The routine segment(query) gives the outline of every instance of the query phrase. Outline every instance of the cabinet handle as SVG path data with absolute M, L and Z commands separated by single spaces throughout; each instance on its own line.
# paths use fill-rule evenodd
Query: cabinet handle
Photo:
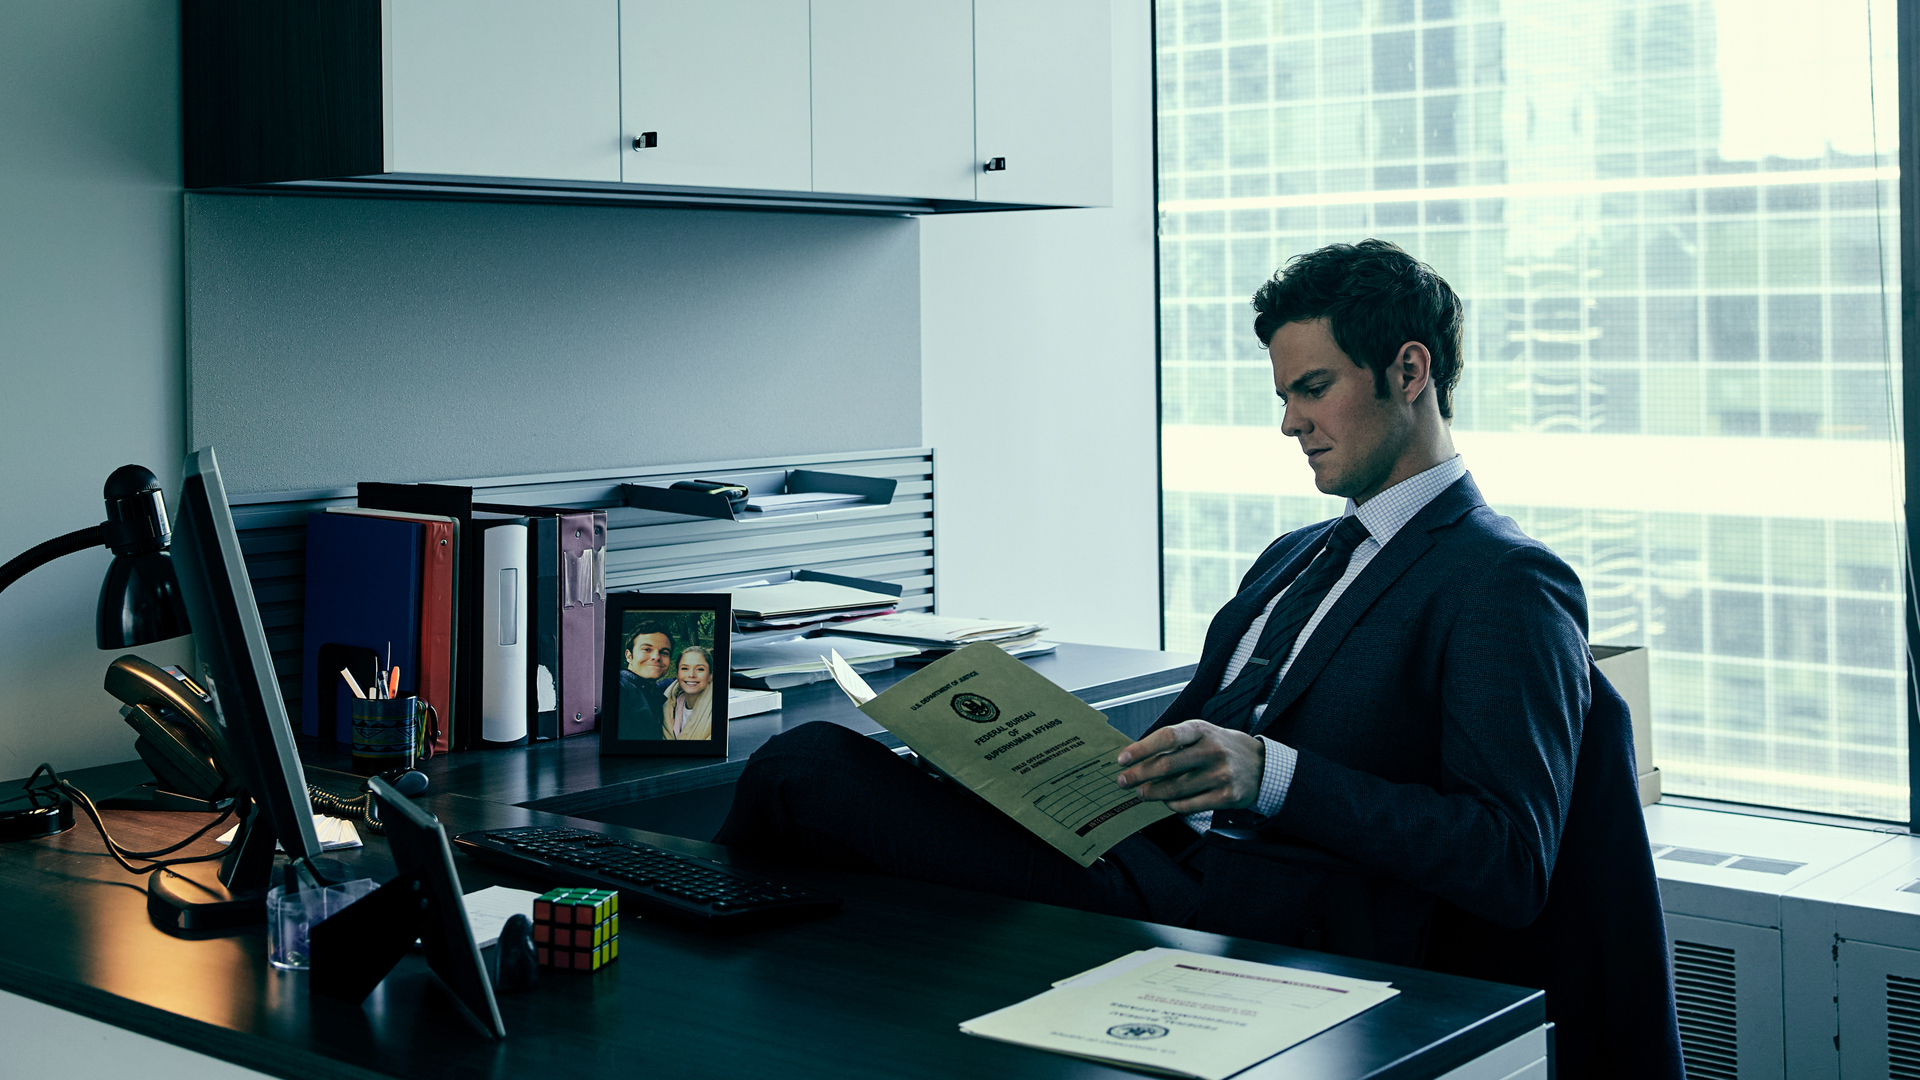
M 989 172 L 1006 171 L 1007 167 L 1007 162 L 1005 157 L 995 157 L 987 161 L 983 166 L 983 171 Z
M 632 148 L 636 151 L 656 147 L 658 143 L 657 132 L 642 132 L 632 140 Z

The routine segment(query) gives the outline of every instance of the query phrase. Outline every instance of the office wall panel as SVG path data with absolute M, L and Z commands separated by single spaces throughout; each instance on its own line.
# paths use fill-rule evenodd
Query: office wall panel
M 562 475 L 445 479 L 474 488 L 479 502 L 603 509 L 608 512 L 607 584 L 610 591 L 686 592 L 720 588 L 761 580 L 782 580 L 803 569 L 889 582 L 903 588 L 898 605 L 902 611 L 928 611 L 934 607 L 933 458 L 927 450 L 894 450 L 726 462 L 687 463 L 641 470 L 602 470 Z M 306 520 L 310 511 L 356 504 L 352 488 L 235 495 L 234 515 L 249 574 L 290 716 L 299 717 L 305 592 Z M 891 503 L 766 516 L 751 514 L 738 521 L 705 519 L 624 506 L 618 487 L 625 483 L 661 484 L 690 476 L 744 482 L 752 474 L 787 468 L 811 468 L 893 480 L 897 484 Z
M 100 523 L 102 483 L 114 468 L 133 461 L 155 470 L 170 493 L 177 492 L 181 454 L 179 49 L 177 0 L 7 0 L 0 11 L 0 268 L 0 563 L 53 536 Z M 102 674 L 113 656 L 94 648 L 94 605 L 111 555 L 102 547 L 43 566 L 0 594 L 0 778 L 23 777 L 44 760 L 66 770 L 131 758 L 133 735 L 102 688 Z M 134 650 L 161 665 L 186 659 L 184 638 Z M 5 1068 L 32 1068 L 14 1056 Z
M 194 194 L 186 198 L 188 442 L 217 446 L 233 492 L 328 488 L 362 481 L 543 473 L 918 445 L 920 438 L 919 226 L 904 218 Z

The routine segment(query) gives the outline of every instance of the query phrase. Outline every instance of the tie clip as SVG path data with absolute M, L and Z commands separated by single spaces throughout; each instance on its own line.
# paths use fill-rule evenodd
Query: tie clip
M 1247 663 L 1260 665 L 1264 666 L 1270 663 L 1270 660 L 1256 657 L 1250 657 Z

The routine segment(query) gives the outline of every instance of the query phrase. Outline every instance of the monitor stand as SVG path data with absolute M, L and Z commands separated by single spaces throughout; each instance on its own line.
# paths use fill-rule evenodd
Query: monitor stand
M 154 871 L 149 877 L 147 909 L 151 920 L 162 930 L 181 932 L 209 931 L 266 922 L 266 899 L 277 841 L 259 806 L 248 801 L 244 807 L 240 827 L 224 858 L 218 864 L 210 861 Z

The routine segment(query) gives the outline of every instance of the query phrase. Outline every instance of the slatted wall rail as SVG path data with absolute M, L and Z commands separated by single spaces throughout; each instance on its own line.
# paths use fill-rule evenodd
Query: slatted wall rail
M 609 510 L 608 590 L 685 591 L 722 587 L 806 569 L 893 582 L 902 586 L 901 610 L 932 610 L 934 602 L 933 451 L 915 449 L 672 466 L 636 471 L 614 471 L 443 482 L 473 486 L 477 501 Z M 300 709 L 306 517 L 311 510 L 356 504 L 354 490 L 344 488 L 232 496 L 232 512 L 290 716 Z M 622 506 L 618 485 L 692 478 L 728 480 L 770 470 L 804 468 L 894 479 L 898 485 L 890 505 L 862 505 L 742 521 L 708 520 Z

